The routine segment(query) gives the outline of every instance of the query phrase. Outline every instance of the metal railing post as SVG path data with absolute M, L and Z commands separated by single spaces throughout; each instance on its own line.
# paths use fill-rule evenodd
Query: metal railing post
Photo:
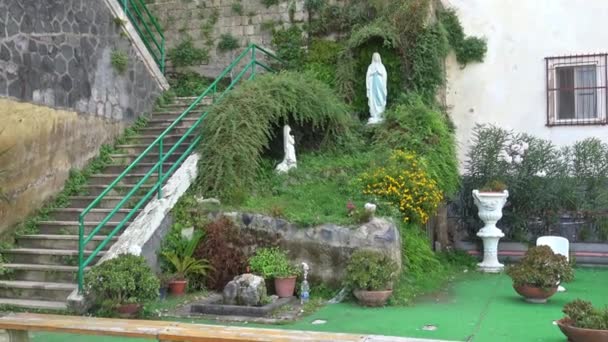
M 251 74 L 251 78 L 253 78 L 255 77 L 256 67 L 256 50 L 255 46 L 252 46 L 251 49 L 252 49 L 252 53 L 251 57 L 252 59 Z
M 82 294 L 84 285 L 84 264 L 83 266 L 84 258 L 84 217 L 80 214 L 79 221 L 79 241 L 78 268 L 78 285 L 79 293 Z
M 158 199 L 162 199 L 162 187 L 163 167 L 163 144 L 164 136 L 161 135 L 161 138 L 159 142 L 159 163 L 158 170 L 157 189 Z
M 122 3 L 123 1 L 123 5 L 124 11 L 126 16 L 128 17 L 128 1 L 130 0 L 123 0 Z

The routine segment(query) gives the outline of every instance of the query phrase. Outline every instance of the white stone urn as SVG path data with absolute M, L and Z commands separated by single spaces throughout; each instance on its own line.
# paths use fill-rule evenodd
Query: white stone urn
M 508 191 L 498 192 L 481 192 L 477 190 L 473 190 L 472 194 L 476 205 L 478 209 L 478 216 L 485 224 L 476 235 L 482 239 L 484 248 L 483 261 L 477 265 L 480 271 L 490 273 L 496 273 L 500 272 L 504 269 L 504 265 L 498 262 L 498 243 L 500 238 L 504 237 L 504 233 L 500 229 L 496 227 L 496 223 L 502 218 L 502 209 L 506 202 L 509 195 Z

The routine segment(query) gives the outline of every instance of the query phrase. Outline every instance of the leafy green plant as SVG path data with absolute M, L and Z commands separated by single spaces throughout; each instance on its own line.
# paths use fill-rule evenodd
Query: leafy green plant
M 578 299 L 577 299 L 568 303 L 563 307 L 563 313 L 566 314 L 570 324 L 578 328 L 585 329 L 604 330 L 608 330 L 608 307 L 602 308 L 604 309 L 595 308 L 591 302 Z
M 292 68 L 296 68 L 302 64 L 305 55 L 304 48 L 305 41 L 303 37 L 303 32 L 296 24 L 286 29 L 282 28 L 274 30 L 272 39 L 272 43 L 276 50 L 277 56 L 287 63 Z
M 280 1 L 281 0 L 261 0 L 261 3 L 265 5 L 268 8 L 274 5 L 278 5 Z
M 507 189 L 507 185 L 505 183 L 498 180 L 492 180 L 487 183 L 483 186 L 481 187 L 480 192 L 502 192 Z
M 239 43 L 238 39 L 229 33 L 226 33 L 221 35 L 217 46 L 218 50 L 222 52 L 232 51 L 238 48 L 239 47 Z
M 85 292 L 98 303 L 109 301 L 115 304 L 136 303 L 140 303 L 157 298 L 159 289 L 159 281 L 147 264 L 143 257 L 135 256 L 128 254 L 124 254 L 93 267 L 90 271 L 85 274 Z
M 537 287 L 545 289 L 555 287 L 557 283 L 561 281 L 566 282 L 571 281 L 574 277 L 573 269 L 564 256 L 553 253 L 550 247 L 546 246 L 536 246 L 528 249 L 525 255 L 519 263 L 508 268 L 507 273 L 512 279 L 515 286 L 521 286 L 525 285 Z
M 258 274 L 265 278 L 285 278 L 293 276 L 297 276 L 299 272 L 297 268 L 291 264 L 287 256 L 286 252 L 278 248 L 274 247 L 275 248 L 264 248 L 258 249 L 255 253 L 255 255 L 248 259 L 251 272 Z
M 126 71 L 128 67 L 128 56 L 127 54 L 123 52 L 118 50 L 114 50 L 111 54 L 111 64 L 115 71 L 120 74 L 124 74 Z
M 485 40 L 475 37 L 466 37 L 462 26 L 455 11 L 452 9 L 438 11 L 438 17 L 441 24 L 446 31 L 449 42 L 456 55 L 458 61 L 462 66 L 472 62 L 482 62 L 485 56 L 487 49 L 487 45 Z
M 211 267 L 206 260 L 202 259 L 196 259 L 190 256 L 180 256 L 176 253 L 167 252 L 163 254 L 166 259 L 172 266 L 174 270 L 174 279 L 179 280 L 184 280 L 192 276 L 198 275 L 201 276 L 206 276 Z
M 398 276 L 398 265 L 389 257 L 382 253 L 366 250 L 358 250 L 352 254 L 351 258 L 346 268 L 346 273 L 344 281 L 344 285 L 352 289 L 358 289 L 370 291 L 378 291 L 391 289 Z
M 325 145 L 331 145 L 340 136 L 348 135 L 352 121 L 344 105 L 325 84 L 307 75 L 293 72 L 285 72 L 278 74 L 265 74 L 243 84 L 226 95 L 223 100 L 212 108 L 202 129 L 207 142 L 200 147 L 201 158 L 199 184 L 208 194 L 217 195 L 228 199 L 239 189 L 246 189 L 253 185 L 261 168 L 262 152 L 268 147 L 271 140 L 279 131 L 272 128 L 278 123 L 307 124 L 310 128 L 306 130 L 315 135 L 315 140 Z
M 191 37 L 187 37 L 181 41 L 178 45 L 173 48 L 169 49 L 167 53 L 167 57 L 172 63 L 176 67 L 182 67 L 200 65 L 209 62 L 209 55 L 208 50 L 200 48 L 195 47 L 193 41 Z
M 176 73 L 170 75 L 168 80 L 172 90 L 176 96 L 182 97 L 191 96 L 199 96 L 202 92 L 206 90 L 213 81 L 193 71 L 184 71 Z
M 241 2 L 239 1 L 232 3 L 231 8 L 234 13 L 238 15 L 243 15 L 243 7 Z

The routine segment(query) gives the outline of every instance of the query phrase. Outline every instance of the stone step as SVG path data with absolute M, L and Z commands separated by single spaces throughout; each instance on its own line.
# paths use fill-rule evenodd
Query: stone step
M 97 196 L 104 192 L 107 187 L 106 185 L 86 185 L 82 187 L 88 196 Z M 118 196 L 125 195 L 131 191 L 134 187 L 134 185 L 119 185 L 111 190 L 107 195 L 112 196 Z M 136 197 L 141 197 L 145 195 L 154 185 L 152 184 L 143 184 L 136 192 Z M 135 204 L 135 200 L 133 200 L 128 206 Z
M 70 294 L 78 287 L 74 284 L 64 283 L 40 282 L 29 281 L 9 280 L 0 280 L 0 298 L 11 298 L 16 299 L 39 300 L 65 301 Z
M 148 122 L 149 125 L 165 124 L 169 125 L 173 123 L 181 113 L 174 112 L 176 113 L 174 118 L 157 118 L 153 116 Z M 192 116 L 191 117 L 189 112 L 189 115 L 188 115 L 181 120 L 180 120 L 179 124 L 182 124 L 190 126 L 194 124 L 199 118 L 202 113 L 196 113 L 197 115 L 192 114 Z M 171 113 L 169 112 L 165 113 L 162 114 L 164 114 Z
M 173 124 L 174 120 L 150 120 L 145 127 L 138 130 L 138 133 L 142 133 L 145 130 L 152 128 L 162 128 L 163 130 L 167 128 Z M 187 118 L 182 120 L 174 125 L 175 128 L 189 128 L 193 126 L 196 121 L 196 118 L 189 119 Z
M 140 162 L 131 169 L 130 172 L 135 173 L 141 174 L 145 174 L 151 170 L 152 168 L 156 166 L 156 163 Z M 113 164 L 109 165 L 104 168 L 104 173 L 115 174 L 120 174 L 126 169 L 129 164 L 125 164 L 121 163 L 122 164 Z M 166 162 L 164 165 L 164 169 L 168 169 L 174 164 L 171 162 Z
M 187 107 L 194 102 L 197 98 L 198 97 L 177 97 L 173 99 L 172 103 L 164 105 L 163 107 L 174 107 L 183 106 Z M 211 96 L 205 96 L 200 102 L 201 105 L 208 105 L 212 104 L 213 97 Z
M 78 221 L 80 213 L 84 210 L 80 208 L 61 208 L 53 210 L 50 214 L 51 220 L 62 221 L 72 221 L 70 220 Z M 85 221 L 92 221 L 99 222 L 103 220 L 111 213 L 113 209 L 100 209 L 96 208 L 91 210 L 85 217 Z M 129 209 L 119 209 L 112 217 L 109 222 L 120 222 L 133 210 Z M 138 211 L 131 216 L 133 220 L 138 214 Z
M 25 264 L 63 265 L 72 266 L 78 266 L 78 250 L 46 249 L 14 248 L 10 249 L 2 250 L 2 254 L 10 263 Z M 93 264 L 100 259 L 104 254 L 104 252 L 99 252 L 93 260 Z M 90 255 L 91 251 L 85 251 L 85 256 Z
M 98 196 L 73 196 L 69 198 L 69 202 L 68 207 L 73 208 L 77 208 L 84 209 L 95 200 Z M 112 209 L 116 207 L 124 197 L 122 196 L 105 196 L 96 206 L 95 208 L 104 209 Z M 137 200 L 141 199 L 141 197 L 134 198 Z
M 79 237 L 78 235 L 61 235 L 39 234 L 34 235 L 22 235 L 17 237 L 17 243 L 20 248 L 37 249 L 55 249 L 76 250 L 78 249 Z M 86 249 L 94 250 L 108 237 L 104 235 L 96 236 L 87 244 Z M 107 250 L 119 239 L 115 235 L 102 250 Z
M 68 283 L 75 283 L 77 280 L 77 275 L 78 267 L 76 266 L 53 265 L 31 264 L 21 264 L 10 263 L 2 265 L 10 271 L 10 279 L 15 280 L 43 282 Z M 87 267 L 85 270 L 89 269 L 91 267 Z
M 108 185 L 112 183 L 116 179 L 121 175 L 118 173 L 108 173 L 106 174 L 98 174 L 92 175 L 89 179 L 88 184 L 93 185 Z M 132 185 L 137 183 L 147 174 L 143 173 L 129 173 L 127 176 L 123 177 L 119 183 L 120 184 Z M 155 173 L 148 177 L 148 183 L 157 181 L 157 174 Z
M 0 298 L 0 306 L 6 306 L 19 308 L 30 309 L 44 310 L 57 311 L 63 311 L 67 309 L 67 303 L 64 301 L 28 300 L 22 299 Z
M 170 108 L 163 109 L 165 110 L 155 112 L 151 117 L 151 120 L 157 120 L 161 119 L 175 121 L 178 117 L 182 115 L 186 108 L 178 110 L 174 110 Z M 186 118 L 192 118 L 197 119 L 208 110 L 205 108 L 200 108 L 190 111 L 186 116 Z
M 136 135 L 128 138 L 127 140 L 129 143 L 142 144 L 150 145 L 152 143 L 157 139 L 158 135 Z M 171 144 L 171 145 L 176 143 L 181 139 L 183 135 L 165 135 L 163 142 L 165 144 Z M 193 135 L 188 135 L 184 142 L 190 142 L 194 139 L 195 135 L 191 134 Z
M 127 145 L 120 145 L 116 146 L 124 153 L 131 154 L 142 154 L 145 150 L 149 148 L 150 144 L 129 144 Z M 189 144 L 183 142 L 178 145 L 172 153 L 184 153 L 189 146 Z M 176 145 L 163 142 L 163 153 L 167 153 Z M 150 152 L 159 152 L 159 145 L 155 145 Z
M 111 154 L 110 156 L 114 163 L 123 164 L 127 165 L 134 161 L 136 158 L 140 156 L 140 153 L 123 153 L 119 154 Z M 159 161 L 159 153 L 149 153 L 143 157 L 139 162 L 150 163 L 155 163 Z M 166 157 L 165 161 L 174 162 L 180 158 L 181 153 L 174 153 Z
M 73 221 L 40 221 L 38 224 L 38 233 L 45 235 L 79 235 L 79 222 L 75 220 Z M 108 235 L 118 226 L 118 222 L 107 222 L 104 226 L 98 233 L 100 235 Z M 87 236 L 92 230 L 96 228 L 99 222 L 84 222 L 84 232 Z M 121 231 L 125 229 L 130 222 L 128 222 L 122 227 Z
M 140 135 L 153 135 L 157 136 L 164 132 L 166 129 L 168 125 L 167 125 L 163 127 L 146 127 L 139 130 Z M 177 126 L 179 127 L 175 127 L 168 132 L 168 134 L 173 135 L 182 135 L 188 132 L 188 131 L 190 127 L 189 127 Z M 199 132 L 195 132 L 193 133 L 197 133 Z

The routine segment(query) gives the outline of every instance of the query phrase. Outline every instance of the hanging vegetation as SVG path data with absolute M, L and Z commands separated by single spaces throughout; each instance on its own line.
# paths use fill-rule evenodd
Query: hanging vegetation
M 200 149 L 201 158 L 199 182 L 205 192 L 223 197 L 231 197 L 236 190 L 249 188 L 253 183 L 260 169 L 261 157 L 262 152 L 269 147 L 270 141 L 278 132 L 272 129 L 278 124 L 287 123 L 295 125 L 308 125 L 315 133 L 317 140 L 330 145 L 341 135 L 347 134 L 351 123 L 351 119 L 345 106 L 333 93 L 328 86 L 308 75 L 292 72 L 284 72 L 279 74 L 268 74 L 244 83 L 230 93 L 218 104 L 210 112 L 204 123 L 202 134 L 204 141 Z

